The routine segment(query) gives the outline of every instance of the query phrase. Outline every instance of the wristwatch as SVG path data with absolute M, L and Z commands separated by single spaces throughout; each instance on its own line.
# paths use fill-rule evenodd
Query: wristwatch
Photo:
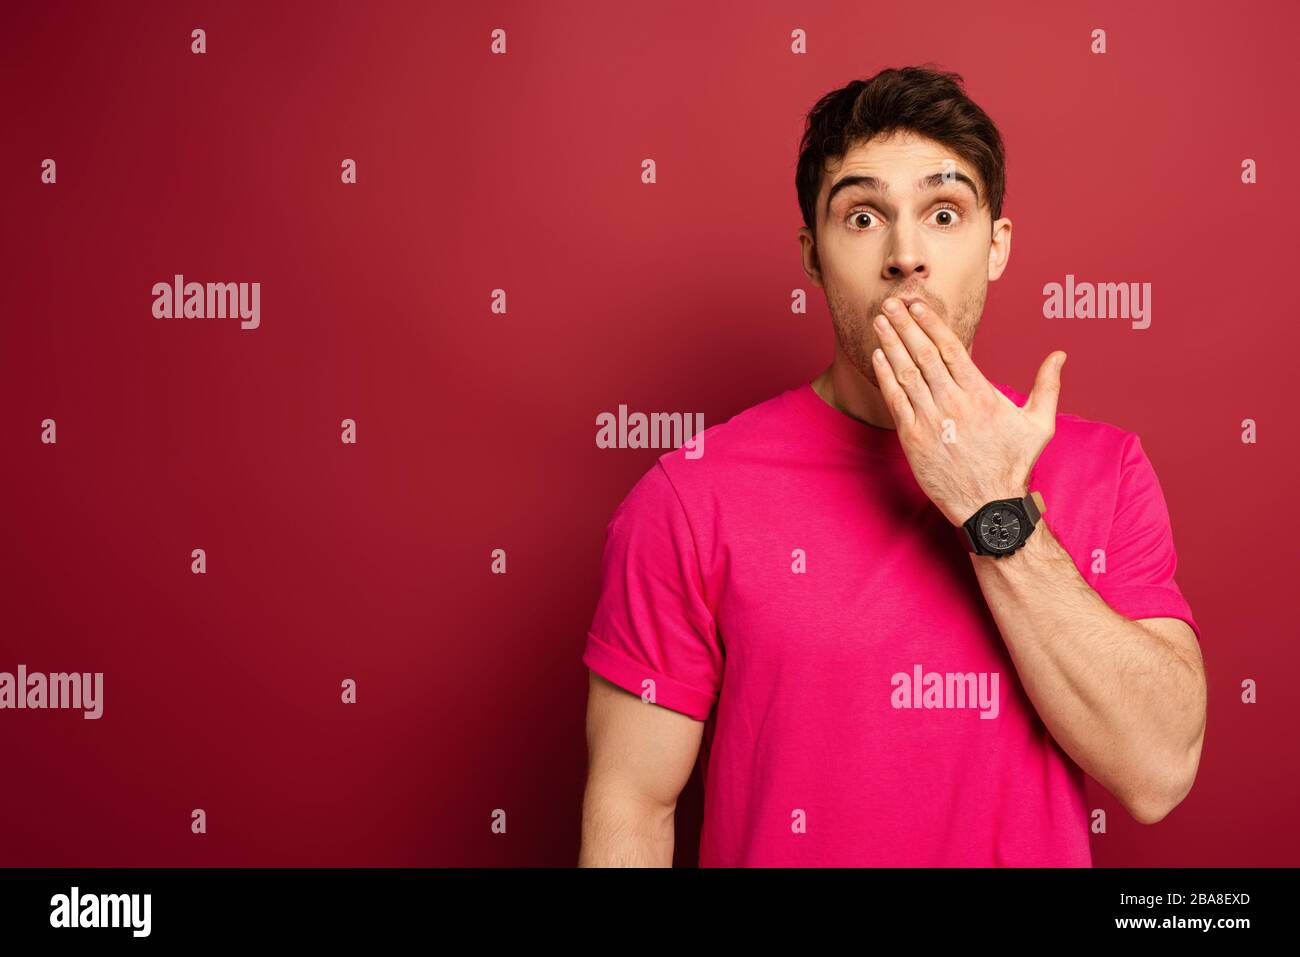
M 994 500 L 984 505 L 962 525 L 962 532 L 968 551 L 977 554 L 999 557 L 1011 554 L 1023 546 L 1046 509 L 1042 495 L 1035 489 L 1023 498 Z

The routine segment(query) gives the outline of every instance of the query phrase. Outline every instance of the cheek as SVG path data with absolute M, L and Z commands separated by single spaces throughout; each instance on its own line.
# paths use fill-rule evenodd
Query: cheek
M 870 285 L 873 278 L 879 275 L 881 266 L 876 256 L 872 254 L 861 244 L 828 242 L 822 251 L 820 261 L 822 273 L 827 280 L 835 282 L 842 290 L 862 293 Z
M 850 275 L 833 275 L 827 279 L 827 297 L 835 302 L 844 317 L 866 315 L 878 297 L 876 288 L 864 280 L 860 270 L 854 270 Z M 875 318 L 873 311 L 868 318 Z

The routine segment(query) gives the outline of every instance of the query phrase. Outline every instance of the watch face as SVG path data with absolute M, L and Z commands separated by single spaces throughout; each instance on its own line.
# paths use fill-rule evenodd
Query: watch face
M 1023 533 L 1024 522 L 1019 511 L 1008 505 L 996 505 L 982 512 L 976 524 L 978 537 L 982 545 L 992 551 L 1002 552 L 1011 550 L 1018 544 Z

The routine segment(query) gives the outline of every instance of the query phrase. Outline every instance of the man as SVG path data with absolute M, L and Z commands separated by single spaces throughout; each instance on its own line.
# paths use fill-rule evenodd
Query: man
M 706 430 L 697 449 L 662 454 L 621 503 L 608 526 L 601 593 L 582 657 L 591 672 L 587 733 L 590 760 L 579 865 L 672 865 L 675 803 L 699 755 L 705 759 L 701 866 L 1091 866 L 1085 771 L 1142 823 L 1157 823 L 1189 793 L 1199 763 L 1207 695 L 1197 625 L 1174 579 L 1176 557 L 1164 495 L 1136 433 L 1056 411 L 1064 353 L 1047 356 L 1028 396 L 984 379 L 970 352 L 990 282 L 1001 277 L 1010 257 L 1012 223 L 1001 215 L 1005 176 L 1001 138 L 989 117 L 964 95 L 957 74 L 904 67 L 825 95 L 809 115 L 796 178 L 805 226 L 799 230 L 805 272 L 826 294 L 838 346 L 822 374 Z

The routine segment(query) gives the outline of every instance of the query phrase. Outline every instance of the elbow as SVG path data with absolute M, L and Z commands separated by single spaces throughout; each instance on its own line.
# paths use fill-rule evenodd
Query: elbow
M 1143 825 L 1152 825 L 1160 822 L 1188 796 L 1194 783 L 1198 767 L 1203 733 L 1180 760 L 1166 764 L 1164 773 L 1129 798 L 1125 803 L 1126 808 L 1134 819 Z
M 1139 823 L 1146 825 L 1152 825 L 1160 822 L 1179 802 L 1174 802 L 1150 800 L 1130 801 L 1127 808 L 1131 816 Z
M 1124 802 L 1129 814 L 1139 823 L 1145 825 L 1153 825 L 1163 820 L 1183 799 L 1190 790 L 1190 783 L 1185 787 L 1177 787 L 1158 790 L 1153 789 L 1132 797 Z

